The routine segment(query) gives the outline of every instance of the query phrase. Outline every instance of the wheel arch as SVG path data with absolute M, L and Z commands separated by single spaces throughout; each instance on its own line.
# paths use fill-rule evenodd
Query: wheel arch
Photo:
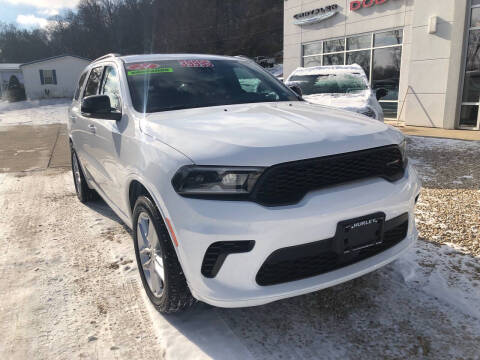
M 153 197 L 144 185 L 139 181 L 135 179 L 133 179 L 130 183 L 128 188 L 129 188 L 128 192 L 129 208 L 131 214 L 133 214 L 133 209 L 135 205 L 135 203 L 139 196 L 145 195 L 146 196 L 151 197 L 153 201 L 155 199 Z
M 160 194 L 150 190 L 150 186 L 138 176 L 132 175 L 129 180 L 128 185 L 128 192 L 127 196 L 130 215 L 129 215 L 132 230 L 134 224 L 133 211 L 135 203 L 139 196 L 148 196 L 157 208 L 166 227 L 175 250 L 182 268 L 185 269 L 185 265 L 183 262 L 182 249 L 179 244 L 173 222 L 169 218 L 168 214 L 164 210 L 162 206 Z M 184 275 L 188 278 L 188 277 L 187 274 Z
M 150 197 L 160 213 L 161 217 L 165 221 L 166 214 L 165 213 L 162 204 L 162 200 L 159 194 L 154 191 L 152 186 L 151 186 L 145 181 L 141 178 L 136 175 L 132 174 L 129 178 L 127 184 L 128 184 L 126 196 L 129 214 L 132 223 L 133 225 L 133 212 L 136 200 L 142 195 Z

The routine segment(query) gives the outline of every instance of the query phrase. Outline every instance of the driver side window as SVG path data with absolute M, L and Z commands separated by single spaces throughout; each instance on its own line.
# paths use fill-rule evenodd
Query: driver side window
M 110 100 L 111 107 L 117 111 L 121 113 L 120 88 L 116 68 L 112 66 L 106 66 L 104 76 L 103 82 L 100 94 L 104 94 L 109 96 Z

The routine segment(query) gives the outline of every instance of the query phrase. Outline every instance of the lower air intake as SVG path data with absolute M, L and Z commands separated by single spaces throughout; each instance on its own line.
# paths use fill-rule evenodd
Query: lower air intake
M 262 286 L 273 285 L 302 279 L 318 275 L 347 266 L 378 254 L 394 246 L 407 237 L 408 228 L 408 214 L 406 213 L 398 217 L 385 222 L 385 230 L 382 243 L 377 245 L 360 250 L 355 252 L 338 254 L 335 250 L 335 238 L 327 239 L 307 244 L 285 248 L 277 250 L 270 255 L 261 267 L 256 277 L 257 283 Z

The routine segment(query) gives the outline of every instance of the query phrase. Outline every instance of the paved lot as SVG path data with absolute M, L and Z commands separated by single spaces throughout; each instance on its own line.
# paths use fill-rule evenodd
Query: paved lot
M 411 126 L 406 126 L 399 122 L 391 120 L 386 120 L 385 122 L 391 125 L 398 127 L 403 133 L 407 135 L 427 137 L 442 138 L 473 141 L 480 141 L 480 131 L 460 130 L 447 130 L 438 128 L 434 128 Z
M 70 166 L 67 131 L 66 126 L 61 124 L 54 124 L 52 125 L 29 126 L 27 125 L 5 126 L 0 127 L 0 172 L 10 172 L 33 171 L 43 170 L 48 168 L 52 168 Z

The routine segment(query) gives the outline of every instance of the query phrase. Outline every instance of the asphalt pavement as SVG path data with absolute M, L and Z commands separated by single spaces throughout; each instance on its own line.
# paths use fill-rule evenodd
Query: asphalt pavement
M 24 125 L 6 126 L 0 127 L 0 172 L 19 172 L 44 170 L 48 168 L 70 167 L 70 155 L 68 147 L 67 125 L 61 124 L 48 125 L 32 126 Z

